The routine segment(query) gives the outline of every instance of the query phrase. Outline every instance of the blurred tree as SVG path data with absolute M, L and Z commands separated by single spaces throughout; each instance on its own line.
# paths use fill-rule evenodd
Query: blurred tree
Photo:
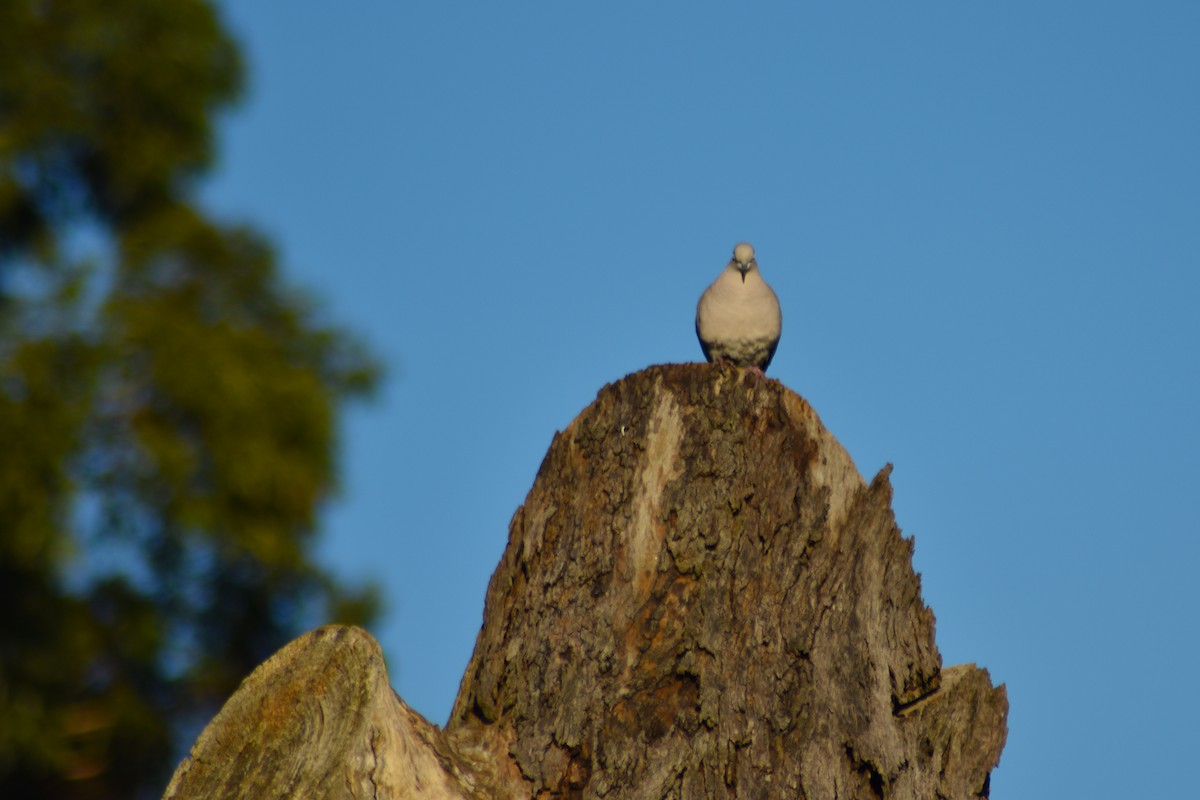
M 243 75 L 238 50 L 207 0 L 5 0 L 0 5 L 0 797 L 156 797 L 181 747 L 252 668 L 303 627 L 329 620 L 364 622 L 375 613 L 374 590 L 347 591 L 311 561 L 317 513 L 334 488 L 337 417 L 343 402 L 370 392 L 377 372 L 367 352 L 345 332 L 324 322 L 312 304 L 280 283 L 271 246 L 250 228 L 218 225 L 189 203 L 189 188 L 212 163 L 213 115 L 236 99 Z

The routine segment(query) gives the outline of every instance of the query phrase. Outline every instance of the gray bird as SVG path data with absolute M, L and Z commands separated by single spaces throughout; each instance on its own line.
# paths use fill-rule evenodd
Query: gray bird
M 696 332 L 705 355 L 709 362 L 730 362 L 736 365 L 765 370 L 771 361 L 780 338 L 782 321 L 780 305 L 774 292 L 760 275 L 753 247 L 746 242 L 735 245 L 732 259 L 699 299 L 696 316 Z

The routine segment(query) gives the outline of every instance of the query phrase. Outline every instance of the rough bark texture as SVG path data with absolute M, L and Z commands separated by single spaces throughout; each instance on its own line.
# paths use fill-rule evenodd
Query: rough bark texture
M 932 618 L 911 565 L 912 542 L 902 537 L 891 512 L 887 468 L 867 486 L 850 459 L 804 400 L 778 383 L 735 368 L 682 365 L 651 368 L 612 385 L 552 443 L 532 490 L 512 522 L 508 547 L 488 589 L 484 624 L 447 728 L 452 739 L 479 728 L 501 730 L 532 794 L 617 798 L 720 797 L 915 798 L 984 796 L 1005 737 L 1006 695 L 973 666 L 941 673 Z
M 168 789 L 167 797 L 281 796 L 293 793 L 354 797 L 855 798 L 986 798 L 989 772 L 997 764 L 1006 734 L 1007 695 L 974 665 L 941 669 L 932 616 L 911 566 L 912 542 L 902 537 L 891 512 L 887 468 L 868 485 L 805 401 L 778 383 L 729 366 L 675 365 L 648 369 L 602 389 L 595 402 L 555 438 L 525 504 L 512 520 L 508 547 L 489 585 L 483 626 L 444 735 L 390 693 L 375 643 L 328 628 L 292 644 L 255 673 L 206 731 Z M 288 776 L 290 791 L 265 790 L 280 775 Z

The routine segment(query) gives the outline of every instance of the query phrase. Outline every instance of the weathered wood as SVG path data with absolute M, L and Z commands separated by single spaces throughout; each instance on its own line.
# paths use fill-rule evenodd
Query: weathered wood
M 868 485 L 807 403 L 777 382 L 729 366 L 677 365 L 651 368 L 604 388 L 591 406 L 554 439 L 528 497 L 511 522 L 508 546 L 489 586 L 482 629 L 444 734 L 410 710 L 388 688 L 377 644 L 355 629 L 323 629 L 298 640 L 257 670 L 204 733 L 168 788 L 167 797 L 336 797 L 871 798 L 984 798 L 1006 736 L 1007 696 L 973 665 L 941 669 L 932 613 L 924 604 L 911 562 L 912 542 L 903 538 L 893 519 L 887 468 Z
M 188 756 L 177 770 L 164 795 L 165 800 L 211 800 L 215 798 L 422 798 L 456 800 L 474 796 L 436 728 L 406 706 L 390 688 L 379 646 L 369 634 L 357 628 L 331 626 L 311 632 L 290 643 L 251 674 L 202 733 Z
M 452 738 L 477 728 L 503 730 L 531 795 L 631 798 L 803 797 L 812 798 L 954 798 L 986 795 L 989 770 L 997 763 L 1005 734 L 1006 696 L 973 667 L 958 668 L 953 691 L 944 690 L 932 618 L 911 565 L 912 542 L 903 538 L 893 519 L 887 468 L 867 486 L 850 459 L 804 400 L 778 383 L 735 368 L 680 365 L 651 368 L 612 385 L 553 442 L 526 502 L 513 519 L 507 549 L 488 589 L 484 624 L 446 730 Z

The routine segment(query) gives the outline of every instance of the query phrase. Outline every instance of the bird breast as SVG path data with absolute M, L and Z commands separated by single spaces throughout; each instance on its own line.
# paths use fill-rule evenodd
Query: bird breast
M 698 316 L 705 323 L 706 333 L 720 339 L 726 336 L 747 337 L 770 337 L 779 335 L 781 327 L 781 315 L 779 303 L 773 291 L 762 279 L 756 270 L 746 274 L 744 283 L 738 271 L 730 269 L 723 273 L 720 277 L 701 298 Z

